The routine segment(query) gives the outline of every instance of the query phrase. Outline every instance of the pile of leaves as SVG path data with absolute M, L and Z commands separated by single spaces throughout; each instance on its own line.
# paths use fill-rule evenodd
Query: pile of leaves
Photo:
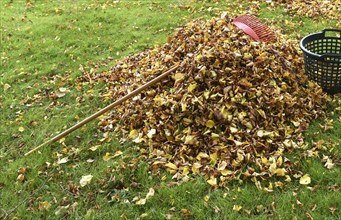
M 107 86 L 101 95 L 104 100 L 116 100 L 124 95 L 177 64 L 181 65 L 173 74 L 160 83 L 121 105 L 105 116 L 101 117 L 99 124 L 104 131 L 111 131 L 135 142 L 149 161 L 150 169 L 157 172 L 161 168 L 165 168 L 174 174 L 173 178 L 179 180 L 187 180 L 191 174 L 203 174 L 212 186 L 223 186 L 230 180 L 250 178 L 259 186 L 261 180 L 275 176 L 289 182 L 292 177 L 305 177 L 286 156 L 298 149 L 308 150 L 303 140 L 302 132 L 306 130 L 310 121 L 324 114 L 327 97 L 317 85 L 306 79 L 302 57 L 296 48 L 297 42 L 278 36 L 277 42 L 269 43 L 255 42 L 232 24 L 231 19 L 225 15 L 208 21 L 195 20 L 180 28 L 168 40 L 166 44 L 128 57 L 120 61 L 108 71 L 99 74 L 85 75 L 84 79 L 105 82 Z M 277 185 L 282 186 L 280 180 Z
M 314 17 L 323 15 L 324 16 L 328 18 L 333 19 L 340 20 L 341 18 L 340 8 L 341 6 L 341 0 L 317 0 L 313 1 L 307 0 L 277 0 L 279 1 L 274 1 L 274 3 L 279 3 L 285 6 L 288 11 L 295 14 L 299 16 Z

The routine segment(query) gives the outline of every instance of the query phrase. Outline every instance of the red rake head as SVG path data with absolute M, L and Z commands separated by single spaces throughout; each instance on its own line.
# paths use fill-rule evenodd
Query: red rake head
M 236 26 L 242 30 L 247 34 L 257 41 L 261 41 L 268 42 L 275 41 L 276 39 L 275 33 L 267 26 L 264 24 L 257 18 L 251 15 L 243 15 L 234 19 L 233 22 Z

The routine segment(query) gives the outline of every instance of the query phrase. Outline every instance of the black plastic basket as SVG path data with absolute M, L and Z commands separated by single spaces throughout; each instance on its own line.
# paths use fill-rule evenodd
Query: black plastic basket
M 323 90 L 330 94 L 341 93 L 341 30 L 337 29 L 326 29 L 321 32 L 312 34 L 305 37 L 300 41 L 300 47 L 304 54 L 305 71 L 309 78 L 309 79 L 314 81 L 321 86 Z M 339 36 L 326 36 L 326 32 L 339 32 Z

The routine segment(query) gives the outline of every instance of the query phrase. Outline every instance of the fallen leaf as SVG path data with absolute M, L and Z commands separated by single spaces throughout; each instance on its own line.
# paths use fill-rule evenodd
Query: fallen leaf
M 38 207 L 40 211 L 45 211 L 50 210 L 48 209 L 52 206 L 51 205 L 48 201 L 43 201 L 45 202 L 39 202 L 39 207 Z
M 185 208 L 181 209 L 182 214 L 185 216 L 190 216 L 191 214 L 191 212 L 187 209 L 183 209 Z
M 110 161 L 108 160 L 112 159 L 112 157 L 109 152 L 105 152 L 107 153 L 103 156 L 103 160 L 106 161 Z
M 81 187 L 83 187 L 89 184 L 91 181 L 93 177 L 90 173 L 89 175 L 82 176 L 81 181 L 80 179 L 80 183 Z
M 210 185 L 214 187 L 217 186 L 217 179 L 215 178 L 211 178 L 208 180 L 207 181 Z
M 311 183 L 311 179 L 309 175 L 307 174 L 303 176 L 302 176 L 299 181 L 299 183 L 303 185 L 307 185 Z
M 59 164 L 63 164 L 68 162 L 68 157 L 63 157 L 65 158 L 60 159 L 59 158 L 57 163 Z
M 153 188 L 149 188 L 149 190 L 146 196 L 146 200 L 149 199 L 154 196 L 155 190 Z
M 169 162 L 165 164 L 165 166 L 171 169 L 176 170 L 178 169 L 176 165 L 170 162 Z
M 146 203 L 146 199 L 144 198 L 142 198 L 138 200 L 134 203 L 137 205 L 144 205 Z
M 96 151 L 101 145 L 96 145 L 89 148 L 91 151 Z
M 154 134 L 155 136 L 156 132 L 156 129 L 150 129 L 147 134 L 147 135 L 148 138 L 152 138 Z
M 180 80 L 184 79 L 184 74 L 180 73 L 176 73 L 175 75 L 174 73 L 173 79 L 176 80 Z
M 238 205 L 234 205 L 233 207 L 233 211 L 239 212 L 242 208 L 242 206 Z
M 215 124 L 213 120 L 208 120 L 206 123 L 206 127 L 211 128 L 213 128 Z
M 17 180 L 19 180 L 21 182 L 25 182 L 26 180 L 26 178 L 24 174 L 19 174 L 17 178 Z
M 4 84 L 4 88 L 3 86 L 5 92 L 10 88 L 12 87 L 8 84 Z
M 123 154 L 123 152 L 121 151 L 116 151 L 114 155 L 111 157 L 113 158 L 117 157 Z

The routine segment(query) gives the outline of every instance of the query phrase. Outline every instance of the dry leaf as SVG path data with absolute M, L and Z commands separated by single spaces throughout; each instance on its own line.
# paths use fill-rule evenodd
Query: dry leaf
M 233 207 L 233 211 L 239 212 L 242 208 L 242 206 L 238 205 L 234 205 Z
M 93 177 L 90 173 L 89 175 L 83 176 L 82 177 L 80 181 L 81 188 L 82 187 L 83 187 L 89 184 L 91 181 Z
M 68 162 L 68 157 L 63 157 L 65 158 L 60 159 L 59 158 L 57 163 L 59 164 L 63 164 Z
M 309 175 L 307 174 L 306 174 L 300 178 L 299 183 L 303 185 L 307 185 L 311 183 L 311 179 Z
M 51 205 L 48 201 L 43 201 L 45 202 L 39 202 L 39 207 L 38 207 L 40 211 L 41 211 L 50 210 L 48 209 L 52 206 Z
M 146 196 L 146 200 L 149 199 L 154 196 L 155 190 L 152 188 L 150 188 Z

